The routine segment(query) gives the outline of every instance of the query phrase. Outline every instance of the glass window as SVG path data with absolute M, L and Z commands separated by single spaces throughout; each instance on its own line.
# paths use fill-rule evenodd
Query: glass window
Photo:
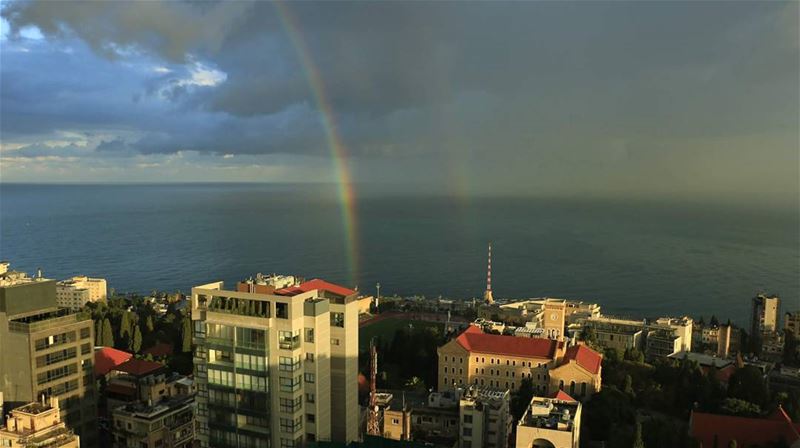
M 300 347 L 300 329 L 295 332 L 287 331 L 279 331 L 279 347 L 282 349 L 292 350 Z
M 315 375 L 312 373 L 305 373 L 304 378 L 305 376 L 305 382 L 308 383 L 314 383 L 315 381 Z
M 304 338 L 305 342 L 309 343 L 313 343 L 314 341 L 314 328 L 310 328 L 306 327 L 304 331 Z
M 331 312 L 330 315 L 330 324 L 333 326 L 340 327 L 344 328 L 344 313 L 335 312 Z

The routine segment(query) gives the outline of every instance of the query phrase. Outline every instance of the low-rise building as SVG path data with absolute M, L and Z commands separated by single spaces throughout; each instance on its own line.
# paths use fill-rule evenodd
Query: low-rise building
M 642 349 L 644 340 L 645 322 L 633 320 L 608 317 L 593 317 L 585 320 L 584 325 L 585 329 L 594 331 L 596 338 L 596 343 L 600 346 L 607 349 L 612 348 L 623 353 L 627 349 Z
M 53 395 L 48 402 L 33 402 L 17 408 L 12 411 L 4 426 L 0 426 L 0 447 L 19 448 L 39 447 L 58 448 L 80 448 L 80 438 L 66 427 L 60 416 L 59 399 Z
M 140 447 L 181 448 L 189 448 L 193 446 L 194 434 L 194 395 L 177 395 L 154 402 L 153 401 L 132 403 L 118 407 L 112 411 L 113 423 L 111 428 L 113 435 L 113 446 L 117 448 Z M 239 424 L 246 425 L 247 421 L 243 421 Z
M 568 348 L 556 367 L 549 372 L 550 382 L 548 393 L 554 394 L 561 390 L 582 401 L 588 400 L 591 395 L 601 390 L 602 355 L 584 345 L 575 345 Z
M 546 393 L 549 383 L 549 372 L 563 356 L 566 347 L 563 341 L 540 338 L 526 338 L 489 334 L 482 332 L 477 326 L 469 326 L 463 333 L 438 349 L 438 391 L 451 390 L 459 387 L 464 388 L 472 385 L 514 390 L 520 386 L 523 378 L 530 378 L 535 389 Z
M 553 448 L 578 448 L 580 440 L 581 414 L 582 408 L 581 403 L 573 399 L 563 392 L 559 392 L 554 398 L 534 397 L 517 425 L 517 429 L 515 445 L 516 448 L 546 447 Z
M 92 278 L 85 276 L 76 276 L 69 279 L 57 282 L 56 293 L 58 306 L 75 310 L 80 309 L 88 303 L 107 300 L 107 283 L 105 279 L 99 278 Z

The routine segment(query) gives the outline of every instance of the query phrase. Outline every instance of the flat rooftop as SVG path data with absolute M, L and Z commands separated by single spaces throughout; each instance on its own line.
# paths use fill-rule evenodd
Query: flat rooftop
M 523 426 L 570 432 L 573 430 L 574 420 L 581 406 L 579 402 L 561 400 L 552 398 L 534 397 L 517 425 Z

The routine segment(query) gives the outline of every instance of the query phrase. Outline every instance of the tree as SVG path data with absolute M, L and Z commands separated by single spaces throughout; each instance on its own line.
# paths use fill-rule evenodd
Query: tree
M 728 445 L 728 448 L 737 448 L 738 445 L 736 440 L 734 439 L 730 440 L 730 441 Z
M 516 420 L 520 419 L 527 408 L 527 407 L 534 395 L 534 390 L 531 378 L 523 378 L 521 382 L 520 386 L 516 393 L 512 395 L 511 406 L 511 410 L 512 414 Z
M 188 317 L 184 317 L 182 322 L 181 333 L 181 352 L 191 352 L 192 346 L 192 326 L 191 321 Z
M 624 355 L 625 360 L 642 363 L 644 360 L 644 356 L 641 351 L 635 348 L 629 348 L 625 350 Z
M 597 339 L 596 330 L 591 326 L 586 326 L 583 331 L 581 335 L 584 341 L 591 346 L 596 343 Z
M 130 312 L 126 311 L 122 313 L 120 324 L 120 336 L 124 339 L 130 339 L 132 331 L 132 324 L 131 319 Z
M 95 345 L 101 346 L 103 345 L 102 336 L 103 323 L 102 320 L 97 320 L 94 322 L 95 326 Z
M 114 346 L 114 338 L 111 323 L 108 318 L 104 318 L 103 322 L 101 343 L 103 346 L 112 347 Z
M 140 351 L 142 343 L 142 335 L 140 329 L 138 325 L 134 324 L 133 336 L 131 340 L 131 349 L 134 353 L 138 353 Z
M 632 398 L 635 398 L 635 393 L 633 389 L 633 382 L 632 378 L 630 374 L 626 374 L 623 385 L 623 392 L 627 395 Z
M 729 398 L 737 398 L 760 406 L 765 405 L 769 398 L 767 388 L 761 372 L 758 368 L 751 366 L 745 366 L 734 373 L 729 379 L 728 394 Z
M 632 444 L 632 448 L 645 448 L 644 442 L 642 438 L 642 427 L 641 423 L 637 420 L 635 427 L 634 439 Z
M 761 413 L 761 408 L 756 404 L 735 398 L 727 398 L 721 403 L 720 410 L 724 413 L 730 415 L 750 417 L 758 417 Z
M 153 320 L 151 315 L 148 315 L 145 321 L 145 327 L 148 334 L 153 332 L 154 331 L 154 327 Z
M 715 327 L 719 326 L 719 322 L 716 316 L 714 315 L 713 314 L 710 318 L 710 319 L 709 323 L 711 327 Z

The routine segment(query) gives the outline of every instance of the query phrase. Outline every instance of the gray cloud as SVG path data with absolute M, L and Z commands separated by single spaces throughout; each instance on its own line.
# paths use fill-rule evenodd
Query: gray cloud
M 695 183 L 696 167 L 714 171 L 715 188 L 735 191 L 749 166 L 781 174 L 777 188 L 788 191 L 797 181 L 797 162 L 798 85 L 797 3 L 636 3 L 602 2 L 593 3 L 293 2 L 287 5 L 307 46 L 356 169 L 366 179 L 401 179 L 411 171 L 423 182 L 495 172 L 483 186 L 505 191 L 584 185 L 615 190 L 638 186 L 657 190 L 713 188 Z M 109 136 L 96 148 L 96 153 L 167 154 L 183 151 L 218 154 L 293 154 L 326 158 L 326 137 L 299 52 L 274 4 L 264 2 L 202 3 L 15 2 L 4 7 L 2 13 L 14 30 L 36 25 L 48 38 L 44 48 L 26 53 L 4 52 L 1 82 L 3 135 L 28 139 L 66 129 L 129 131 L 125 136 Z M 206 86 L 186 82 L 198 64 L 225 74 L 224 82 Z M 68 42 L 74 55 L 62 54 L 50 47 Z

